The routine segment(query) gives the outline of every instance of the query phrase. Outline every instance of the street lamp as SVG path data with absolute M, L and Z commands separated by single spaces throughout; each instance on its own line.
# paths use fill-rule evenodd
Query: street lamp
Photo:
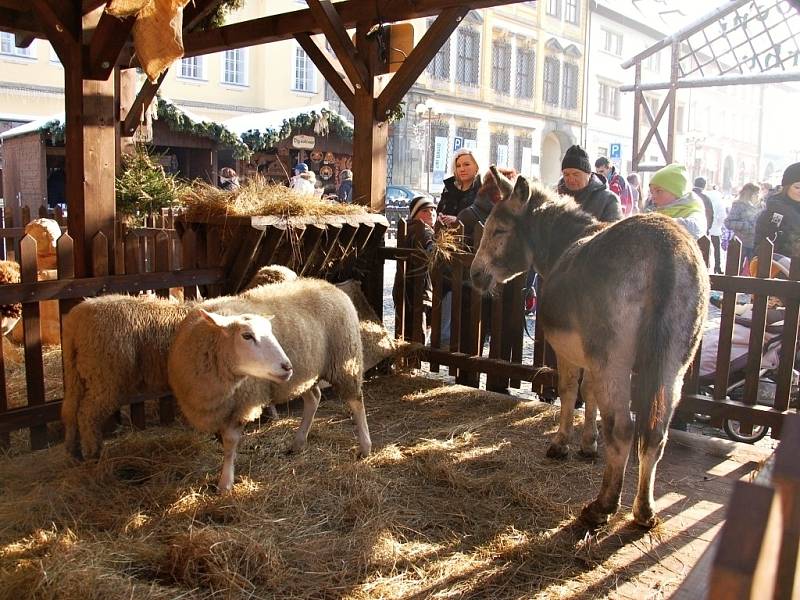
M 436 103 L 432 98 L 427 98 L 424 103 L 417 104 L 415 110 L 419 118 L 428 120 L 426 144 L 426 167 L 427 179 L 426 192 L 430 194 L 431 171 L 433 167 L 432 162 L 431 142 L 432 140 L 432 126 L 433 118 L 437 116 Z

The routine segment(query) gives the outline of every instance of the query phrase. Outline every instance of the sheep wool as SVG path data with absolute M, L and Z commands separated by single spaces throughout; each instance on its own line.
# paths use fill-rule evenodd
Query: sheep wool
M 278 285 L 260 286 L 238 296 L 210 300 L 203 304 L 204 309 L 224 315 L 251 313 L 272 316 L 272 331 L 295 369 L 290 381 L 282 383 L 249 378 L 238 386 L 235 394 L 221 392 L 220 384 L 228 371 L 226 357 L 213 353 L 213 345 L 201 343 L 197 336 L 198 319 L 192 314 L 181 323 L 169 352 L 169 383 L 184 415 L 191 425 L 203 431 L 222 432 L 227 460 L 229 452 L 235 453 L 242 422 L 250 418 L 254 409 L 268 403 L 279 404 L 301 395 L 304 403 L 302 420 L 291 449 L 298 452 L 305 447 L 309 431 L 320 400 L 318 381 L 324 378 L 347 404 L 353 417 L 361 456 L 366 457 L 372 449 L 362 396 L 363 358 L 358 316 L 352 302 L 343 291 L 322 280 L 300 278 Z M 232 484 L 232 477 L 220 483 L 220 491 L 227 491 Z

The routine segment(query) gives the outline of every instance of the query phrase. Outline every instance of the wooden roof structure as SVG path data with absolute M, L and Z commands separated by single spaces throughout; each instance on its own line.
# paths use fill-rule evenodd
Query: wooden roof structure
M 201 31 L 198 26 L 221 4 L 223 0 L 195 0 L 183 9 L 183 38 L 186 57 L 295 38 L 354 116 L 354 180 L 354 187 L 361 202 L 382 211 L 386 177 L 387 115 L 400 101 L 469 10 L 516 3 L 521 0 L 349 0 L 333 3 L 328 0 L 307 0 L 308 8 L 259 18 Z M 105 11 L 108 0 L 0 0 L 0 30 L 15 33 L 17 46 L 25 46 L 38 37 L 50 41 L 65 70 L 66 188 L 70 203 L 69 230 L 75 245 L 75 268 L 77 278 L 89 272 L 89 241 L 101 230 L 113 244 L 115 211 L 114 176 L 122 139 L 134 133 L 143 110 L 149 105 L 167 73 L 135 90 L 132 67 L 137 66 L 132 50 L 133 17 L 116 18 Z M 395 74 L 389 76 L 385 36 L 389 28 L 377 27 L 400 21 L 435 16 L 435 21 Z M 343 79 L 325 53 L 310 36 L 323 33 L 346 75 Z M 355 44 L 346 30 L 355 28 Z

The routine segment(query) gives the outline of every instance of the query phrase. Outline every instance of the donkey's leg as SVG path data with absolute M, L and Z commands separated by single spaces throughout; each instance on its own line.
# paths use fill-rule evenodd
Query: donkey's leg
M 585 403 L 585 415 L 584 424 L 582 432 L 580 454 L 585 457 L 590 458 L 597 458 L 597 440 L 598 436 L 597 423 L 597 401 L 594 395 L 595 394 L 594 385 L 591 373 L 585 369 L 582 383 L 580 387 L 582 397 Z
M 321 396 L 321 392 L 318 385 L 314 385 L 301 395 L 303 402 L 303 413 L 300 425 L 296 433 L 292 446 L 291 451 L 297 453 L 302 451 L 305 447 L 307 443 L 307 438 L 320 402 Z
M 619 507 L 623 480 L 634 432 L 633 423 L 630 412 L 630 382 L 629 371 L 608 369 L 603 375 L 593 374 L 594 397 L 597 401 L 603 422 L 606 464 L 599 496 L 582 510 L 581 519 L 591 525 L 598 525 L 606 522 L 611 514 L 615 513 Z
M 643 527 L 650 528 L 654 527 L 658 521 L 654 511 L 654 483 L 657 465 L 663 454 L 667 439 L 669 422 L 680 398 L 680 394 L 683 378 L 682 371 L 677 377 L 665 379 L 666 383 L 663 389 L 663 393 L 659 393 L 654 400 L 659 406 L 654 406 L 653 417 L 642 423 L 638 442 L 639 474 L 637 494 L 633 506 L 633 514 L 635 522 Z
M 572 434 L 574 410 L 579 385 L 578 381 L 580 373 L 580 368 L 557 355 L 558 381 L 558 390 L 561 404 L 559 429 L 553 438 L 547 450 L 547 457 L 554 458 L 563 458 L 568 455 L 570 438 Z

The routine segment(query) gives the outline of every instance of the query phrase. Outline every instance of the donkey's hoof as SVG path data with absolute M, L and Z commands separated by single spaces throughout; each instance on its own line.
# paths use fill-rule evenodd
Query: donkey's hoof
M 598 453 L 596 444 L 592 446 L 587 448 L 582 447 L 579 451 L 579 455 L 583 458 L 589 460 L 596 460 L 598 457 Z
M 583 522 L 588 525 L 594 527 L 603 525 L 607 523 L 611 514 L 617 511 L 613 510 L 607 510 L 599 505 L 599 503 L 595 500 L 584 507 L 579 518 Z
M 649 530 L 657 526 L 661 522 L 658 516 L 654 514 L 652 510 L 641 510 L 634 512 L 634 521 L 638 526 Z
M 547 451 L 546 455 L 548 458 L 563 459 L 567 457 L 569 450 L 569 446 L 565 444 L 561 444 L 551 443 Z

